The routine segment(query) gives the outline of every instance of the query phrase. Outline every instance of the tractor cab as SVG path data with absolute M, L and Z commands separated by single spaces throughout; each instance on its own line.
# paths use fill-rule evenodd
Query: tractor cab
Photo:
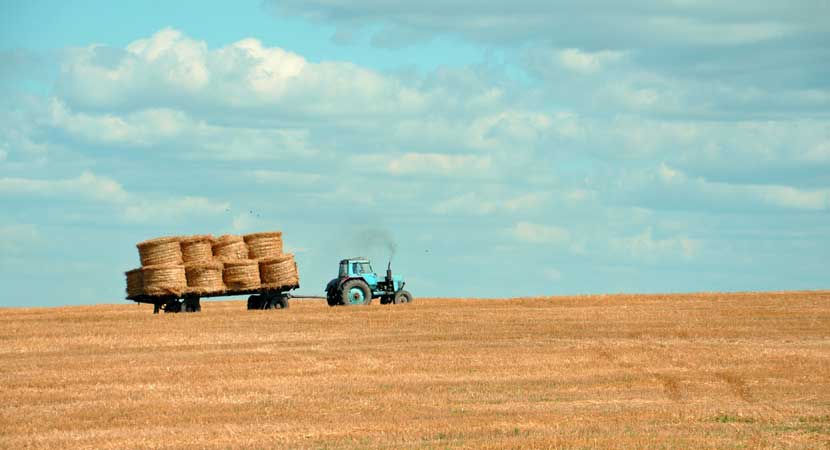
M 329 306 L 359 304 L 369 304 L 373 298 L 381 298 L 381 304 L 394 303 L 408 303 L 412 298 L 410 293 L 402 289 L 405 283 L 402 277 L 392 275 L 391 268 L 391 263 L 387 266 L 386 277 L 381 279 L 374 271 L 368 258 L 362 257 L 357 257 L 340 260 L 338 277 L 330 281 L 326 287 L 327 297 Z
M 375 274 L 368 259 L 345 259 L 340 261 L 339 277 L 359 277 L 364 274 Z

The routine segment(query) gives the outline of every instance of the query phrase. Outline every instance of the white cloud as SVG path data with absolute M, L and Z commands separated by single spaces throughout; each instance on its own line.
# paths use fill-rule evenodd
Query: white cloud
M 488 215 L 498 213 L 510 214 L 520 212 L 537 211 L 550 201 L 551 194 L 544 192 L 531 192 L 511 197 L 501 193 L 496 194 L 490 193 L 485 194 L 478 192 L 466 192 L 466 193 L 451 197 L 436 204 L 432 208 L 433 213 L 444 215 L 463 215 L 467 214 L 478 215 Z
M 471 214 L 476 215 L 486 215 L 494 213 L 498 210 L 498 205 L 490 199 L 486 199 L 474 192 L 463 194 L 440 202 L 433 206 L 432 211 L 437 214 L 448 215 L 450 214 L 457 215 Z
M 747 23 L 719 23 L 712 21 L 702 21 L 694 18 L 672 17 L 651 17 L 646 23 L 656 32 L 660 35 L 675 35 L 684 36 L 690 43 L 714 46 L 725 45 L 735 45 L 756 43 L 786 37 L 797 30 L 793 26 L 774 21 Z
M 261 170 L 257 170 L 250 172 L 253 178 L 258 184 L 275 185 L 290 185 L 295 186 L 297 185 L 309 187 L 319 184 L 326 179 L 323 175 L 309 172 L 289 171 Z
M 648 227 L 640 234 L 624 237 L 610 238 L 610 246 L 611 250 L 628 257 L 641 260 L 654 261 L 665 258 L 673 258 L 692 259 L 701 251 L 702 242 L 683 236 L 662 238 L 664 239 L 654 238 L 652 228 Z
M 663 163 L 657 170 L 657 175 L 662 186 L 652 186 L 647 189 L 663 189 L 670 188 L 684 195 L 678 197 L 678 201 L 684 201 L 683 197 L 701 197 L 715 204 L 719 202 L 727 202 L 746 205 L 758 205 L 776 208 L 807 211 L 825 211 L 830 210 L 830 189 L 801 189 L 790 186 L 780 185 L 734 184 L 722 182 L 713 182 L 701 177 L 691 178 L 684 173 Z
M 398 115 L 421 110 L 424 103 L 423 94 L 402 85 L 396 80 L 346 62 L 309 62 L 301 56 L 276 47 L 266 47 L 256 39 L 248 38 L 215 50 L 209 49 L 204 41 L 194 40 L 173 29 L 164 29 L 147 38 L 134 41 L 123 50 L 92 46 L 69 52 L 63 66 L 56 91 L 74 107 L 110 110 L 185 107 L 194 110 L 207 106 L 239 109 L 271 107 L 270 114 L 286 111 L 317 116 L 342 116 L 350 118 L 366 114 L 383 114 Z
M 357 30 L 364 29 L 374 36 L 371 41 L 379 44 L 393 42 L 398 46 L 430 40 L 437 36 L 462 37 L 483 45 L 508 47 L 519 43 L 549 41 L 564 47 L 586 43 L 595 48 L 630 48 L 636 46 L 650 48 L 671 48 L 697 46 L 720 48 L 785 40 L 798 33 L 810 35 L 827 35 L 821 19 L 826 17 L 826 7 L 822 1 L 800 0 L 786 3 L 770 1 L 743 2 L 685 1 L 661 2 L 642 0 L 626 2 L 555 0 L 540 2 L 536 0 L 517 0 L 508 4 L 492 0 L 423 0 L 406 4 L 368 0 L 351 0 L 346 14 L 341 2 L 326 0 L 267 0 L 267 4 L 277 13 L 295 15 L 336 26 L 341 33 L 355 34 Z M 795 40 L 800 45 L 816 45 L 822 39 Z
M 161 195 L 157 197 L 127 192 L 117 181 L 86 171 L 76 178 L 62 179 L 39 179 L 4 177 L 0 179 L 0 196 L 8 196 L 15 198 L 30 196 L 45 198 L 57 198 L 70 200 L 79 200 L 106 205 L 115 209 L 123 220 L 130 222 L 147 222 L 175 220 L 194 215 L 214 215 L 224 212 L 230 205 L 226 202 L 215 202 L 203 197 Z
M 131 148 L 145 148 L 150 149 L 175 147 L 179 157 L 229 160 L 274 159 L 290 157 L 308 157 L 317 154 L 317 150 L 308 145 L 308 130 L 293 128 L 280 129 L 213 125 L 194 119 L 184 112 L 165 108 L 142 110 L 121 115 L 77 113 L 73 112 L 61 101 L 53 98 L 50 105 L 50 125 L 61 129 L 71 136 L 84 142 L 102 146 L 119 146 Z
M 569 70 L 582 74 L 590 75 L 603 70 L 605 65 L 618 61 L 624 57 L 624 53 L 617 51 L 610 51 L 606 50 L 597 52 L 588 52 L 573 48 L 560 50 L 557 54 L 558 59 L 562 66 Z
M 518 240 L 529 243 L 544 244 L 564 244 L 570 242 L 571 234 L 567 229 L 557 226 L 538 224 L 524 221 L 520 221 L 515 224 L 511 231 L 512 235 Z
M 487 156 L 465 155 L 454 155 L 435 153 L 406 153 L 400 156 L 392 158 L 385 166 L 392 173 L 398 175 L 421 173 L 449 176 L 460 174 L 482 174 L 490 171 L 492 167 L 492 158 Z
M 45 196 L 43 197 L 69 197 L 73 196 L 106 203 L 121 204 L 128 202 L 130 197 L 120 184 L 113 180 L 106 177 L 100 177 L 88 171 L 75 178 L 59 180 L 49 179 L 50 180 L 23 178 L 5 177 L 0 179 L 0 194 Z
M 503 150 L 504 145 L 519 146 L 534 146 L 544 139 L 553 125 L 553 120 L 549 115 L 537 112 L 520 110 L 506 110 L 501 112 L 476 119 L 470 126 L 468 138 L 472 140 L 470 144 L 477 148 L 487 150 Z
M 510 199 L 504 202 L 504 208 L 509 211 L 521 211 L 536 210 L 549 202 L 552 196 L 549 192 L 529 192 Z

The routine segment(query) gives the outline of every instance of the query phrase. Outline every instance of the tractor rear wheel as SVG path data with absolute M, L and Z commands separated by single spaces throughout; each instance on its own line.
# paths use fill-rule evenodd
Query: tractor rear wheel
M 413 298 L 409 292 L 405 290 L 401 290 L 395 294 L 393 302 L 396 304 L 401 304 L 408 303 L 412 302 Z
M 366 282 L 356 279 L 345 281 L 341 289 L 341 304 L 346 305 L 361 305 L 368 304 L 371 300 L 371 292 Z

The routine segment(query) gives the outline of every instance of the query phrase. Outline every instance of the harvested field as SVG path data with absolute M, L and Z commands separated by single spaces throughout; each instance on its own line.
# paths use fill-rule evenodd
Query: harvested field
M 0 309 L 0 447 L 9 448 L 512 448 L 830 448 L 830 292 L 563 297 L 510 300 L 418 299 L 411 305 L 328 308 L 322 300 L 295 301 L 285 311 L 246 311 L 244 301 L 204 302 L 202 313 L 151 315 L 152 306 L 129 304 L 55 308 Z

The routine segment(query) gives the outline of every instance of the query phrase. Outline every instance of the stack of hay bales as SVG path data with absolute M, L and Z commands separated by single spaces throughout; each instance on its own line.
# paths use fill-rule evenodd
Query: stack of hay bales
M 299 282 L 297 267 L 292 254 L 287 254 L 278 256 L 260 259 L 259 262 L 259 268 L 262 286 L 266 288 L 276 288 L 284 286 L 297 285 Z
M 299 285 L 299 276 L 293 254 L 283 254 L 282 233 L 277 231 L 248 234 L 243 236 L 225 235 L 215 238 L 209 235 L 180 236 L 156 238 L 137 244 L 142 267 L 126 272 L 127 284 L 127 297 L 132 298 L 146 296 L 220 295 L 226 292 L 255 290 L 260 288 L 273 289 Z

